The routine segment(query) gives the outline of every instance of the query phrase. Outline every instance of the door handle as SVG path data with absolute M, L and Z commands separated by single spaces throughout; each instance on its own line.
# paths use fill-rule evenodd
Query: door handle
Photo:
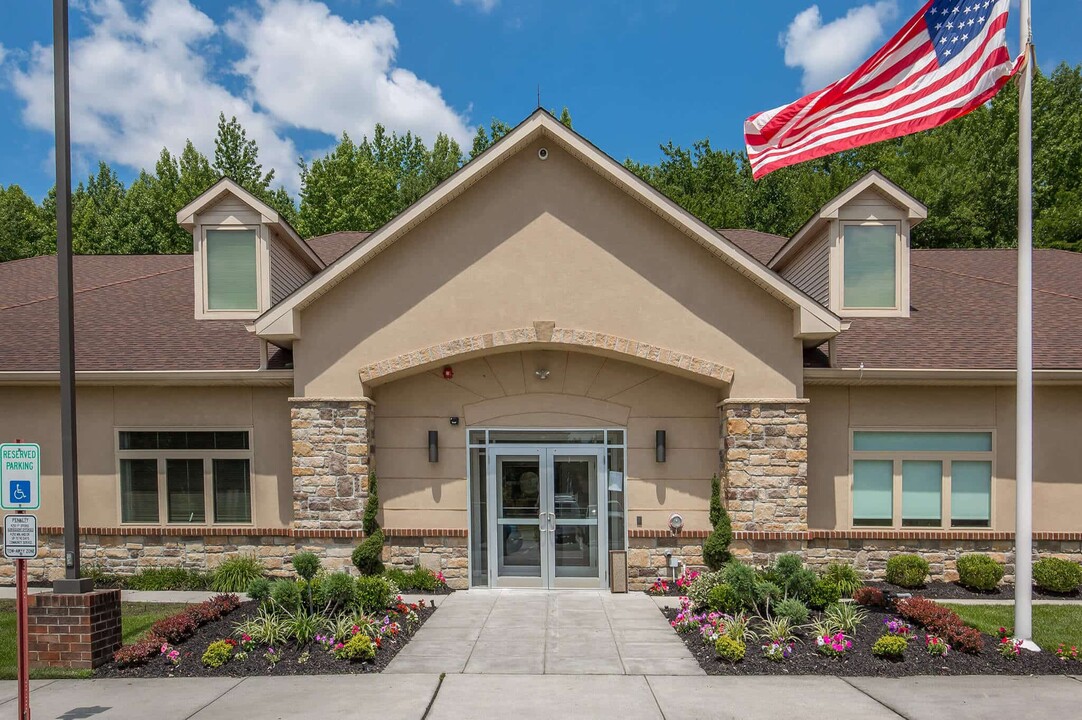
M 554 512 L 545 513 L 549 516 L 550 524 L 548 528 L 550 532 L 554 532 L 556 528 L 556 516 Z

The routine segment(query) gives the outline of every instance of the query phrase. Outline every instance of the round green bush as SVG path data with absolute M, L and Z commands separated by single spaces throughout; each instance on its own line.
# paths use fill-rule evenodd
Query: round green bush
M 726 564 L 722 571 L 723 581 L 732 588 L 739 598 L 742 606 L 753 609 L 758 603 L 760 596 L 760 585 L 761 581 L 755 569 L 738 561 L 734 560 Z
M 300 608 L 304 599 L 304 589 L 301 582 L 282 579 L 272 583 L 270 589 L 270 599 L 273 604 L 286 611 L 293 612 Z
M 900 554 L 892 557 L 887 562 L 885 575 L 887 582 L 905 588 L 917 588 L 923 586 L 929 571 L 929 566 L 926 560 L 916 554 Z
M 808 607 L 817 610 L 822 610 L 838 601 L 841 597 L 841 593 L 837 586 L 832 582 L 820 579 L 813 587 L 809 594 L 807 603 Z
M 892 659 L 898 659 L 902 658 L 909 642 L 906 637 L 897 635 L 883 635 L 873 644 L 872 653 L 877 656 Z
M 711 588 L 708 594 L 707 603 L 707 607 L 712 611 L 727 614 L 732 614 L 740 610 L 742 606 L 740 598 L 736 592 L 728 584 L 722 583 Z
M 354 550 L 351 558 L 354 565 L 362 575 L 378 575 L 383 570 L 382 559 L 382 553 L 384 541 L 384 535 L 382 529 L 376 528 L 374 532 L 366 537 L 362 541 Z
M 317 607 L 326 608 L 328 613 L 333 613 L 352 609 L 357 603 L 357 586 L 354 577 L 347 572 L 341 571 L 321 576 L 315 592 L 315 599 Z
M 719 636 L 715 643 L 715 650 L 717 657 L 733 663 L 741 661 L 745 657 L 746 651 L 746 647 L 744 643 L 727 635 L 723 635 Z
M 361 576 L 355 580 L 356 590 L 356 601 L 360 606 L 362 611 L 366 613 L 380 613 L 393 604 L 398 594 L 398 588 L 392 581 L 381 575 Z
M 211 643 L 202 656 L 201 660 L 204 666 L 212 668 L 218 668 L 228 662 L 233 651 L 233 645 L 223 639 Z
M 270 581 L 263 576 L 252 581 L 249 585 L 247 591 L 248 597 L 252 600 L 260 602 L 264 602 L 270 597 L 271 585 Z
M 687 596 L 691 602 L 693 608 L 700 609 L 707 607 L 708 599 L 710 590 L 715 586 L 723 582 L 723 574 L 720 570 L 716 572 L 702 572 L 692 583 L 687 589 Z
M 320 570 L 321 561 L 314 553 L 305 551 L 295 554 L 292 559 L 292 564 L 299 577 L 307 581 L 311 581 Z
M 960 584 L 973 590 L 984 591 L 990 591 L 996 588 L 1004 574 L 1004 566 L 985 554 L 966 554 L 958 558 L 957 565 Z
M 785 617 L 790 621 L 792 625 L 801 625 L 807 622 L 809 617 L 809 610 L 801 601 L 795 598 L 786 598 L 773 605 L 772 610 L 774 617 L 779 618 Z
M 376 647 L 372 640 L 365 633 L 356 633 L 341 647 L 336 649 L 334 653 L 337 658 L 353 661 L 374 659 L 376 655 Z
M 1052 592 L 1065 593 L 1075 591 L 1082 583 L 1082 566 L 1074 562 L 1058 558 L 1043 558 L 1033 565 L 1033 579 L 1038 588 Z
M 802 558 L 795 554 L 784 554 L 777 557 L 769 573 L 769 579 L 780 588 L 784 597 L 806 599 L 815 583 L 817 578 L 814 572 L 804 567 Z

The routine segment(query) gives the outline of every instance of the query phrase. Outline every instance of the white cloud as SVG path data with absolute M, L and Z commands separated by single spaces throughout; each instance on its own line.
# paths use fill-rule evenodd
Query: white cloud
M 381 16 L 364 22 L 351 22 L 331 13 L 325 4 L 311 0 L 260 0 L 258 14 L 238 13 L 225 29 L 229 36 L 243 47 L 245 53 L 234 69 L 248 81 L 253 98 L 282 124 L 338 135 L 344 130 L 356 135 L 370 132 L 377 122 L 400 132 L 410 130 L 431 141 L 438 132 L 445 132 L 464 144 L 471 136 L 465 119 L 445 102 L 439 88 L 417 77 L 413 72 L 394 65 L 399 43 L 392 23 Z
M 845 16 L 823 24 L 818 5 L 813 5 L 796 15 L 785 32 L 778 39 L 784 50 L 785 66 L 803 69 L 802 86 L 806 92 L 818 89 L 844 76 L 869 56 L 884 33 L 885 24 L 897 16 L 896 0 L 883 0 L 872 4 L 866 4 L 850 9 Z
M 453 3 L 458 6 L 472 5 L 476 7 L 482 12 L 486 13 L 491 11 L 499 4 L 500 0 L 453 0 Z
M 438 88 L 393 65 L 398 44 L 392 24 L 381 17 L 362 23 L 348 23 L 314 0 L 260 0 L 258 16 L 237 14 L 225 32 L 188 0 L 151 0 L 132 11 L 121 0 L 88 0 L 84 7 L 90 34 L 72 40 L 70 56 L 73 153 L 137 168 L 152 167 L 163 145 L 178 153 L 188 138 L 211 157 L 219 112 L 236 116 L 259 145 L 263 169 L 274 167 L 280 180 L 292 191 L 298 190 L 297 149 L 287 132 L 291 127 L 337 134 L 344 130 L 369 134 L 377 121 L 397 130 L 411 129 L 429 139 L 439 130 L 465 141 L 470 136 L 464 119 L 444 102 Z M 53 130 L 52 48 L 35 44 L 16 62 L 8 61 L 4 68 L 7 81 L 23 104 L 22 117 L 27 126 L 49 132 Z M 244 87 L 231 91 L 219 79 L 228 68 L 214 66 L 224 45 L 233 39 L 245 53 L 237 68 Z

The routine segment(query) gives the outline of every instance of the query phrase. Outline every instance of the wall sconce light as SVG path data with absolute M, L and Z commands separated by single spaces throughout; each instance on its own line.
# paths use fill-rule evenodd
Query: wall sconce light
M 441 372 L 444 379 L 451 380 L 454 376 L 454 372 L 452 367 L 448 365 L 443 368 Z
M 664 463 L 666 460 L 666 430 L 657 430 L 655 436 L 655 458 L 657 463 Z
M 535 371 L 535 376 L 540 380 L 545 381 L 549 376 L 551 372 L 547 369 L 539 369 Z
M 438 463 L 438 431 L 430 430 L 428 433 L 428 458 L 430 463 Z

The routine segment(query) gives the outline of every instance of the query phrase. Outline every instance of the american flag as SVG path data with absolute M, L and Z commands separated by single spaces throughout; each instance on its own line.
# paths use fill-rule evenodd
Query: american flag
M 1012 62 L 1005 40 L 1009 0 L 930 0 L 887 44 L 847 76 L 790 104 L 757 114 L 745 120 L 745 142 L 755 179 L 779 168 L 838 152 L 936 127 L 964 115 L 991 99 L 1021 66 L 1022 58 Z

